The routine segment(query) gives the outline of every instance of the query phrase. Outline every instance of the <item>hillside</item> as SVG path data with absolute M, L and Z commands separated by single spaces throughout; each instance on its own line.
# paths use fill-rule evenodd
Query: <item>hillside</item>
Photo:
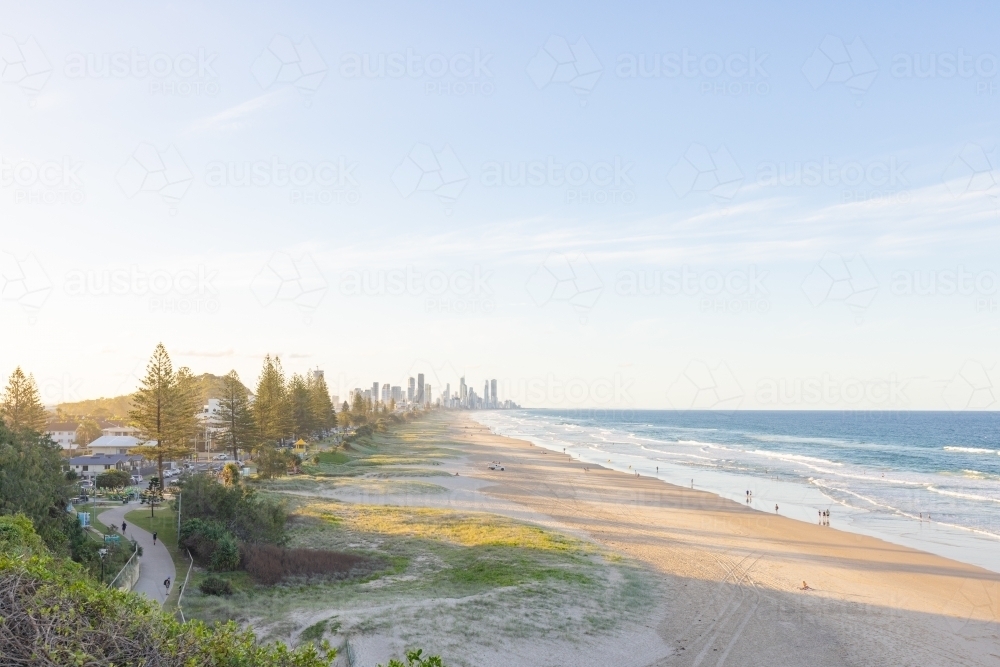
M 56 410 L 69 417 L 88 417 L 121 420 L 126 419 L 131 405 L 131 394 L 114 397 L 91 399 L 76 402 L 62 403 L 56 406 Z M 207 403 L 209 398 L 217 398 L 221 393 L 223 377 L 212 374 L 205 373 L 196 377 L 201 403 Z M 248 395 L 251 390 L 247 389 Z

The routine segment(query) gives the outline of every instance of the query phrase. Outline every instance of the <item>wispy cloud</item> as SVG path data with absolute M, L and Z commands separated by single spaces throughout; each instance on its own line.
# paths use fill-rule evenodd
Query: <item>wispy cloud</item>
M 276 89 L 248 100 L 210 116 L 195 120 L 181 133 L 187 135 L 206 132 L 237 131 L 251 126 L 253 116 L 264 109 L 277 106 L 288 93 L 288 89 Z

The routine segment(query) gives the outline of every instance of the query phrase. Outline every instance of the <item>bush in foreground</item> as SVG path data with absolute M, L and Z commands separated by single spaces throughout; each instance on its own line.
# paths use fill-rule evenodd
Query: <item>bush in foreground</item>
M 337 653 L 326 644 L 319 648 L 311 643 L 292 650 L 282 643 L 260 644 L 252 631 L 240 629 L 234 622 L 209 627 L 200 621 L 181 623 L 160 610 L 159 606 L 139 595 L 101 587 L 85 576 L 79 564 L 51 556 L 25 516 L 0 516 L 0 653 L 3 665 L 143 665 L 149 667 L 184 667 L 207 665 L 234 667 L 329 667 Z

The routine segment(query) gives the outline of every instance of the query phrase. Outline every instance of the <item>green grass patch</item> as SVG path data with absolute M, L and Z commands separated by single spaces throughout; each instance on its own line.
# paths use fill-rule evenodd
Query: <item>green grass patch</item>
M 177 531 L 177 513 L 168 507 L 162 506 L 155 509 L 151 518 L 149 508 L 134 510 L 126 513 L 125 518 L 126 522 L 139 527 L 151 533 L 157 533 L 157 540 L 162 541 L 169 551 L 176 552 L 178 547 L 177 542 L 178 538 Z
M 317 454 L 315 457 L 318 463 L 323 464 L 343 465 L 351 461 L 351 459 L 346 453 L 335 451 L 325 451 Z

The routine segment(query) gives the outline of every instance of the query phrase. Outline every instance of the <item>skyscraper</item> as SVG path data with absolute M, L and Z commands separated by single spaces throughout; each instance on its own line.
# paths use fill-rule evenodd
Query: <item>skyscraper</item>
M 417 377 L 416 389 L 417 393 L 415 400 L 416 404 L 423 405 L 424 403 L 424 374 L 420 373 Z
M 464 376 L 460 378 L 460 383 L 459 394 L 458 398 L 460 403 L 460 406 L 465 407 L 468 396 L 468 389 L 465 380 Z
M 490 401 L 490 385 L 488 379 L 484 383 L 483 407 L 489 407 Z
M 407 396 L 407 402 L 410 403 L 414 402 L 416 392 L 415 387 L 415 378 L 409 377 L 408 381 Z
M 384 404 L 388 405 L 391 399 L 390 392 L 390 385 L 386 383 L 382 385 L 381 395 L 382 397 L 381 399 Z
M 424 394 L 424 404 L 429 405 L 432 403 L 431 384 L 426 384 Z
M 497 380 L 493 378 L 490 382 L 490 394 L 492 402 L 492 407 L 496 408 L 499 407 L 499 402 L 497 396 Z
M 372 398 L 373 402 L 379 402 L 379 382 L 373 382 L 371 393 Z

